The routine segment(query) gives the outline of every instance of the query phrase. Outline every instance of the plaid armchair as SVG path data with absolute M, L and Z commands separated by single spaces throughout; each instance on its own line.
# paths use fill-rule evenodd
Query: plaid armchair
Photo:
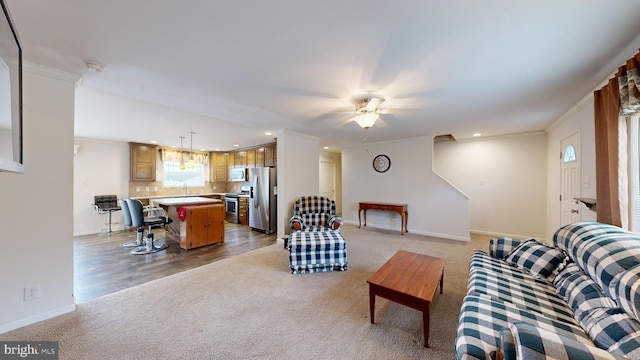
M 335 202 L 327 197 L 313 195 L 298 198 L 294 204 L 293 215 L 289 222 L 290 228 L 295 231 L 324 231 L 329 229 L 338 231 L 343 222 L 341 218 L 336 215 L 336 207 Z

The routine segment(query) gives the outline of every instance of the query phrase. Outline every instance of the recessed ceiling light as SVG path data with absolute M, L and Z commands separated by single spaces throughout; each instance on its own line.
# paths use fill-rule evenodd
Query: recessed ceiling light
M 171 148 L 176 148 L 178 146 L 172 145 Z
M 265 132 L 265 135 L 269 136 L 272 135 L 272 132 Z
M 473 137 L 478 137 L 482 135 L 481 133 L 475 133 L 474 132 Z
M 322 148 L 326 150 L 330 148 L 328 146 L 324 146 L 324 147 Z
M 156 144 L 158 142 L 155 140 L 150 140 L 150 143 Z
M 241 145 L 237 144 L 232 145 L 235 147 L 239 147 Z
M 200 151 L 206 151 L 206 149 L 202 148 L 201 147 Z
M 216 148 L 213 150 L 217 151 L 220 151 L 220 148 Z

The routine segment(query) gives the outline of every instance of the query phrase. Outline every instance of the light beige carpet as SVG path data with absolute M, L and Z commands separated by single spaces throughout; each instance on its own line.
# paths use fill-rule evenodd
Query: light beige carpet
M 487 236 L 476 236 L 468 243 L 409 234 L 401 237 L 398 232 L 370 229 L 346 225 L 343 231 L 348 251 L 348 270 L 344 272 L 293 275 L 288 273 L 288 254 L 281 243 L 207 265 L 80 304 L 75 312 L 35 324 L 0 335 L 0 340 L 56 340 L 60 342 L 60 359 L 454 359 L 454 341 L 459 309 L 466 290 L 469 260 L 472 250 L 488 248 Z M 370 324 L 367 278 L 399 249 L 445 258 L 444 295 L 437 295 L 431 309 L 430 349 L 423 347 L 422 315 L 418 311 L 380 298 L 376 298 L 376 324 Z

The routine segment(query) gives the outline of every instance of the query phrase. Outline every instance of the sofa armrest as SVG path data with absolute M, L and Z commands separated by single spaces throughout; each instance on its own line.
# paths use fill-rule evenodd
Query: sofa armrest
M 626 358 L 612 354 L 603 349 L 574 340 L 563 336 L 557 333 L 537 327 L 528 323 L 521 322 L 517 322 L 509 325 L 509 331 L 511 334 L 511 340 L 507 334 L 504 341 L 501 332 L 501 338 L 505 343 L 500 345 L 500 353 L 504 354 L 504 360 L 513 359 L 513 355 L 515 351 L 515 359 L 582 359 L 605 360 L 624 360 Z M 514 343 L 509 344 L 510 340 Z
M 343 221 L 342 218 L 335 215 L 330 215 L 328 221 L 328 227 L 333 230 L 339 230 L 339 228 L 343 225 Z
M 293 215 L 289 221 L 289 227 L 294 231 L 298 231 L 303 230 L 307 227 L 303 220 L 301 216 L 297 215 Z
M 495 258 L 502 259 L 506 258 L 513 249 L 523 242 L 523 240 L 516 239 L 508 237 L 499 237 L 495 239 L 490 239 L 489 244 L 489 255 Z

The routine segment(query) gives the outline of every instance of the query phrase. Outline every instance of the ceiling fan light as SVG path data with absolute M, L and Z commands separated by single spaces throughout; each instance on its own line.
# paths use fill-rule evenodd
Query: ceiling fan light
M 355 117 L 355 121 L 357 122 L 359 126 L 366 129 L 369 128 L 374 125 L 374 124 L 378 118 L 378 114 L 374 113 L 367 113 L 365 114 L 359 115 Z

